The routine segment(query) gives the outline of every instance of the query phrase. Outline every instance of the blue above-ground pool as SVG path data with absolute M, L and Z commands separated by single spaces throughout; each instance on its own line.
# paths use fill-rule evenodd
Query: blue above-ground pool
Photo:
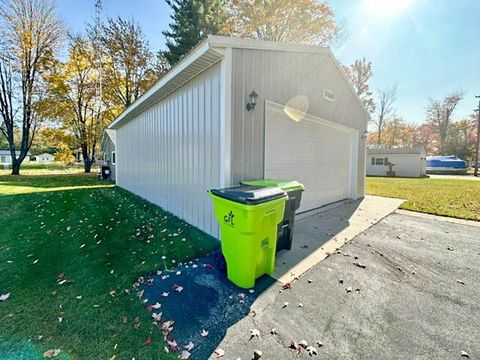
M 449 156 L 428 156 L 426 159 L 426 172 L 432 174 L 466 174 L 468 167 L 465 161 L 453 155 Z

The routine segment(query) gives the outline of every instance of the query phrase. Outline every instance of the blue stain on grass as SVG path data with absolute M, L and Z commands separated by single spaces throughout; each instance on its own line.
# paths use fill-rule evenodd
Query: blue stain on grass
M 202 258 L 180 265 L 175 270 L 165 271 L 149 277 L 147 281 L 139 286 L 138 290 L 144 290 L 143 299 L 148 299 L 146 306 L 160 303 L 161 307 L 153 312 L 162 314 L 162 322 L 170 320 L 174 321 L 173 330 L 170 334 L 180 347 L 179 355 L 184 346 L 190 342 L 194 343 L 194 348 L 190 351 L 193 359 L 208 359 L 224 337 L 228 328 L 249 314 L 250 308 L 256 298 L 267 288 L 276 281 L 272 277 L 265 276 L 257 280 L 256 285 L 252 290 L 239 288 L 227 279 L 222 262 L 215 253 Z M 202 337 L 200 333 L 203 328 L 208 332 L 208 336 Z M 157 337 L 163 336 L 160 325 Z M 174 290 L 180 286 L 184 289 L 179 292 Z M 167 297 L 162 296 L 165 291 L 169 293 Z

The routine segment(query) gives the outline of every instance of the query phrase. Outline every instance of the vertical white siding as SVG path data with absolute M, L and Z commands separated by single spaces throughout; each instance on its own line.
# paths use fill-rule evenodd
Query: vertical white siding
M 218 236 L 218 226 L 214 218 L 211 200 L 207 195 L 207 189 L 220 186 L 221 173 L 220 152 L 221 111 L 220 104 L 220 92 L 221 80 L 219 62 L 161 101 L 153 105 L 117 131 L 117 184 L 126 189 L 156 204 L 182 218 L 191 224 L 214 236 Z
M 232 183 L 263 177 L 265 165 L 265 126 L 266 102 L 270 101 L 279 104 L 287 104 L 293 99 L 300 96 L 308 99 L 307 113 L 357 130 L 360 136 L 367 126 L 367 116 L 358 102 L 334 61 L 328 54 L 275 51 L 235 48 L 233 52 L 232 131 Z M 364 196 L 365 158 L 365 139 L 358 138 L 357 197 Z M 258 94 L 257 105 L 253 111 L 247 111 L 245 106 L 253 89 Z M 329 89 L 335 93 L 335 102 L 326 101 L 323 97 L 323 89 Z M 320 154 L 317 156 L 328 156 L 328 154 Z

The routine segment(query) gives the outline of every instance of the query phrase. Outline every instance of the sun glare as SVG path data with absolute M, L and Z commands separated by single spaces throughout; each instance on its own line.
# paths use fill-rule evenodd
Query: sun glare
M 379 16 L 394 16 L 399 14 L 406 10 L 411 4 L 412 0 L 364 0 L 364 6 L 367 12 L 375 14 Z

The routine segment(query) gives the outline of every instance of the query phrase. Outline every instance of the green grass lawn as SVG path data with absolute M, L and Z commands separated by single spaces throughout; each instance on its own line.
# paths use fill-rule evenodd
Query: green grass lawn
M 30 162 L 28 163 L 23 163 L 21 167 L 20 173 L 23 175 L 42 175 L 65 174 L 76 174 L 83 173 L 83 165 L 79 164 L 71 165 L 67 165 L 60 162 L 44 163 Z M 0 166 L 0 176 L 5 175 L 9 175 L 11 172 L 11 165 L 8 170 Z M 97 169 L 92 169 L 92 172 L 97 171 Z
M 153 325 L 150 316 L 131 285 L 140 276 L 159 269 L 171 268 L 177 263 L 205 254 L 217 246 L 216 240 L 157 207 L 107 182 L 100 181 L 96 175 L 71 174 L 50 176 L 36 175 L 15 177 L 0 175 L 0 294 L 11 292 L 10 299 L 0 303 L 0 359 L 32 359 L 43 358 L 43 352 L 56 347 L 62 351 L 56 359 L 110 359 L 115 355 L 115 359 L 166 359 L 161 331 Z M 144 341 L 151 333 L 154 339 L 152 345 L 144 345 Z M 133 326 L 139 322 L 139 329 Z
M 432 214 L 472 220 L 480 221 L 480 181 L 469 180 L 445 179 L 434 179 L 424 178 L 418 179 L 396 178 L 368 177 L 366 183 L 366 190 L 367 194 L 388 197 L 407 199 L 400 207 L 403 209 Z

